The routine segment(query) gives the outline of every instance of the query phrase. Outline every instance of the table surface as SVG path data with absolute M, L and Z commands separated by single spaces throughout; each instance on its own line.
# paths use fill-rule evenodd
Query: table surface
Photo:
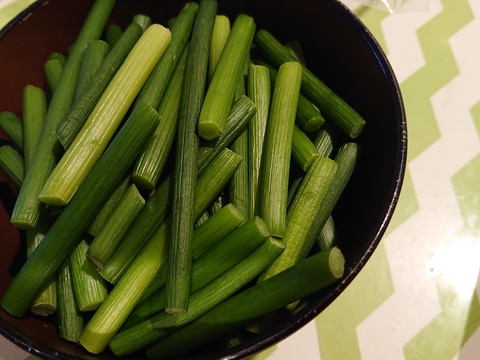
M 480 349 L 480 306 L 478 294 L 480 216 L 478 209 L 480 198 L 480 92 L 477 87 L 480 82 L 480 0 L 423 0 L 427 7 L 391 12 L 381 9 L 361 6 L 356 0 L 344 0 L 373 33 L 389 58 L 402 90 L 407 115 L 409 142 L 407 171 L 398 206 L 385 236 L 369 262 L 345 292 L 312 322 L 284 341 L 256 356 L 255 360 L 303 359 L 308 360 L 354 360 L 358 359 L 407 360 L 477 360 Z M 22 9 L 34 0 L 0 0 L 0 27 Z M 0 337 L 0 359 L 17 360 L 32 357 Z

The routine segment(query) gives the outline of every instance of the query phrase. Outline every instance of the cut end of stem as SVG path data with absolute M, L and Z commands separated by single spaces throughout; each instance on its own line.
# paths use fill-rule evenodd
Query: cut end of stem
M 338 279 L 342 277 L 344 273 L 345 260 L 343 255 L 340 249 L 336 247 L 333 247 L 330 252 L 328 261 L 330 270 L 333 276 Z
M 54 304 L 50 303 L 39 303 L 32 305 L 31 310 L 32 313 L 36 315 L 43 316 L 49 316 L 53 314 L 57 311 L 57 307 Z
M 52 193 L 46 190 L 42 190 L 42 191 L 39 196 L 40 201 L 48 205 L 57 206 L 63 206 L 67 205 L 71 198 L 67 199 L 59 196 Z
M 305 124 L 305 131 L 310 132 L 316 131 L 320 129 L 324 125 L 325 121 L 323 117 L 319 116 L 311 119 Z
M 166 307 L 164 311 L 172 315 L 179 315 L 184 314 L 188 312 L 189 311 L 183 308 Z
M 223 130 L 219 127 L 217 122 L 213 121 L 202 121 L 198 126 L 198 132 L 200 137 L 207 140 L 212 140 L 217 138 L 222 134 Z
M 358 137 L 362 132 L 365 126 L 365 121 L 362 121 L 360 122 L 354 126 L 352 128 L 349 135 L 351 139 L 354 139 Z

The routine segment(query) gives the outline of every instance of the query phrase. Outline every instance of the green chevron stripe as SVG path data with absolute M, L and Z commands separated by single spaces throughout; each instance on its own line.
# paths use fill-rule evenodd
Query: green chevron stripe
M 28 6 L 34 2 L 36 0 L 18 0 L 3 8 L 0 15 L 0 28 L 2 28 L 13 18 L 22 11 Z
M 383 32 L 381 26 L 382 21 L 390 14 L 386 11 L 382 11 L 362 6 L 355 11 L 355 13 L 367 27 L 381 47 L 387 53 L 387 46 Z
M 360 360 L 361 356 L 356 333 L 356 327 L 361 322 L 375 309 L 389 297 L 394 291 L 384 245 L 380 244 L 375 253 L 357 277 L 334 303 L 320 314 L 316 320 L 317 331 L 320 348 L 321 358 L 327 360 Z
M 449 37 L 474 18 L 466 0 L 455 1 L 442 0 L 443 10 L 433 19 L 418 30 L 417 34 L 424 53 L 426 63 L 424 67 L 407 79 L 401 85 L 406 105 L 406 111 L 409 127 L 409 155 L 411 160 L 423 151 L 441 136 L 440 135 L 430 101 L 431 96 L 458 74 L 458 69 L 448 42 Z
M 475 289 L 478 271 L 478 253 L 480 249 L 478 242 L 478 232 L 480 228 L 480 220 L 478 216 L 478 195 L 480 191 L 480 156 L 479 154 L 452 177 L 452 183 L 454 187 L 458 204 L 465 222 L 463 227 L 437 247 L 440 254 L 436 254 L 437 258 L 433 261 L 431 269 L 432 273 L 447 274 L 453 274 L 449 277 L 437 275 L 436 280 L 442 311 L 404 347 L 405 360 L 429 359 L 448 360 L 453 358 L 473 333 L 480 325 L 480 305 Z M 480 119 L 480 105 L 478 104 L 471 110 L 475 115 L 475 121 L 478 125 Z
M 479 135 L 480 137 L 480 102 L 472 106 L 471 113 L 474 120 L 474 124 L 477 132 Z

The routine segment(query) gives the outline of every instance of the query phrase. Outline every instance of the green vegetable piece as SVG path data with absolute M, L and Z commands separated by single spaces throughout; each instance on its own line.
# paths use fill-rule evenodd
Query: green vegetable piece
M 80 311 L 84 312 L 96 310 L 107 297 L 107 290 L 105 281 L 98 273 L 94 265 L 88 261 L 86 255 L 89 247 L 85 240 L 82 240 L 75 249 L 70 256 L 70 268 L 74 292 L 77 304 Z
M 187 2 L 182 8 L 178 14 L 176 20 L 170 28 L 171 34 L 171 41 L 163 56 L 156 65 L 139 94 L 138 98 L 146 102 L 156 109 L 160 106 L 160 103 L 172 76 L 181 58 L 181 55 L 184 51 L 191 36 L 193 26 L 198 8 L 198 4 L 194 2 Z
M 249 68 L 247 80 L 247 94 L 255 104 L 257 108 L 257 112 L 252 118 L 249 124 L 248 132 L 249 152 L 249 192 L 250 196 L 249 205 L 250 207 L 248 216 L 252 217 L 257 214 L 258 192 L 260 171 L 265 131 L 269 113 L 271 94 L 271 86 L 268 68 L 264 66 L 251 64 Z
M 315 158 L 319 157 L 320 155 L 314 143 L 310 139 L 307 134 L 303 131 L 295 124 L 292 141 L 292 154 L 293 158 L 303 171 L 306 171 L 311 164 Z
M 259 215 L 267 224 L 273 236 L 283 237 L 286 227 L 288 188 L 293 133 L 295 122 L 295 116 L 300 88 L 302 72 L 301 65 L 297 62 L 288 62 L 281 65 L 274 87 L 269 116 L 267 123 L 262 157 L 260 193 L 258 207 Z
M 10 145 L 4 145 L 0 147 L 0 169 L 3 173 L 17 188 L 21 188 L 24 178 L 24 160 L 21 154 L 14 148 Z
M 177 138 L 177 149 L 175 159 L 171 235 L 171 242 L 169 247 L 167 280 L 166 284 L 168 291 L 167 310 L 173 312 L 182 312 L 187 311 L 191 276 L 191 253 L 194 222 L 195 190 L 197 179 L 197 161 L 199 141 L 196 131 L 197 120 L 204 96 L 208 66 L 208 55 L 217 7 L 217 0 L 201 0 L 199 6 L 192 32 L 185 72 L 185 83 L 190 85 L 183 87 L 182 92 Z
M 89 85 L 97 70 L 104 60 L 110 49 L 110 46 L 105 41 L 101 40 L 95 40 L 90 42 L 84 52 L 81 63 L 79 71 L 79 75 L 76 88 L 74 102 L 76 103 L 84 94 Z
M 162 99 L 158 110 L 161 117 L 160 123 L 137 161 L 132 174 L 132 180 L 140 187 L 149 190 L 153 190 L 157 184 L 169 155 L 174 142 L 178 125 L 179 110 L 186 62 L 188 50 L 185 50 L 178 64 Z
M 104 264 L 106 263 L 118 246 L 120 241 L 145 204 L 145 200 L 135 185 L 131 184 L 122 197 L 117 206 L 113 211 L 97 236 L 93 240 L 88 248 L 86 256 L 97 268 L 102 269 Z
M 283 240 L 286 246 L 286 250 L 282 254 L 261 276 L 261 280 L 267 279 L 293 265 L 303 258 L 307 256 L 312 247 L 313 243 L 309 236 L 315 218 L 325 202 L 325 200 L 336 173 L 337 165 L 335 161 L 331 159 L 323 157 L 319 157 L 312 163 L 307 172 L 300 188 L 294 199 L 292 204 L 289 209 L 287 226 Z
M 84 320 L 83 315 L 78 308 L 73 288 L 72 279 L 69 264 L 69 260 L 65 260 L 57 271 L 56 282 L 58 297 L 58 331 L 59 337 L 72 342 L 77 343 L 81 332 L 84 326 Z
M 198 132 L 200 136 L 205 139 L 210 140 L 217 138 L 224 130 L 234 98 L 236 88 L 244 70 L 244 65 L 249 56 L 255 30 L 255 23 L 252 17 L 244 14 L 239 14 L 235 20 L 221 56 L 219 60 L 207 91 L 198 121 Z
M 21 150 L 23 149 L 23 136 L 22 121 L 13 113 L 8 111 L 4 111 L 0 113 L 0 128 L 3 130 L 13 143 L 15 145 Z
M 24 156 L 24 162 L 25 170 L 28 171 L 33 158 L 34 158 L 45 122 L 45 118 L 47 110 L 47 102 L 45 93 L 42 89 L 28 84 L 24 89 L 23 94 L 23 138 L 24 148 L 23 152 Z
M 208 67 L 209 79 L 211 79 L 224 49 L 226 43 L 228 39 L 231 29 L 230 21 L 229 17 L 224 15 L 218 14 L 215 19 L 210 48 L 209 57 L 209 65 Z

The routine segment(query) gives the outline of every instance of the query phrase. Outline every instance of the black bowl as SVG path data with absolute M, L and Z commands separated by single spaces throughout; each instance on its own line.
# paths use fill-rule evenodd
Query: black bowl
M 407 141 L 405 116 L 401 94 L 392 69 L 381 48 L 363 24 L 343 5 L 335 0 L 253 0 L 233 1 L 219 0 L 219 11 L 233 17 L 243 11 L 255 16 L 258 28 L 266 28 L 283 41 L 298 40 L 303 48 L 309 67 L 335 91 L 354 107 L 368 121 L 365 130 L 357 140 L 363 148 L 361 160 L 335 211 L 341 247 L 346 259 L 345 275 L 342 280 L 308 299 L 304 308 L 294 315 L 282 319 L 263 334 L 246 339 L 243 344 L 229 350 L 212 345 L 197 352 L 195 356 L 210 358 L 241 358 L 258 352 L 284 339 L 312 320 L 336 298 L 340 295 L 361 270 L 380 242 L 396 206 L 405 170 Z M 93 0 L 47 0 L 36 3 L 7 25 L 0 35 L 0 111 L 9 110 L 21 115 L 22 88 L 28 84 L 45 87 L 43 65 L 48 55 L 54 51 L 66 52 L 76 35 Z M 97 356 L 90 355 L 77 346 L 59 339 L 51 320 L 30 316 L 20 319 L 8 315 L 4 310 L 0 308 L 0 333 L 25 350 L 43 358 L 66 358 L 106 359 L 114 357 L 108 354 Z M 0 239 L 2 246 L 0 257 L 0 296 L 2 296 L 19 266 L 18 260 L 24 252 L 23 238 L 10 224 L 9 219 L 16 194 L 13 186 L 0 174 Z M 134 13 L 145 12 L 162 24 L 178 12 L 184 1 L 159 2 L 154 0 L 118 0 L 111 21 L 125 26 Z M 0 144 L 8 142 L 6 135 L 0 132 Z

